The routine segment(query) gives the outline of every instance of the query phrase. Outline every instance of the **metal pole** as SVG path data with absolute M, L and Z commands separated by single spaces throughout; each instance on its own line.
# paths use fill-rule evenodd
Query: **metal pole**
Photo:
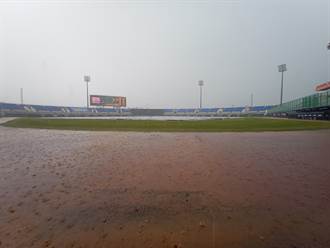
M 202 85 L 200 85 L 200 110 L 202 107 Z
M 283 79 L 284 71 L 282 71 L 281 84 L 281 94 L 280 105 L 282 105 L 283 101 Z
M 89 98 L 88 85 L 88 81 L 86 82 L 87 88 L 87 111 L 89 107 Z
M 23 88 L 21 88 L 20 91 L 21 104 L 23 105 Z
M 251 95 L 251 107 L 253 107 L 253 92 Z
M 198 83 L 198 84 L 200 87 L 200 105 L 199 106 L 201 110 L 202 107 L 202 87 L 204 84 L 203 80 L 199 80 Z

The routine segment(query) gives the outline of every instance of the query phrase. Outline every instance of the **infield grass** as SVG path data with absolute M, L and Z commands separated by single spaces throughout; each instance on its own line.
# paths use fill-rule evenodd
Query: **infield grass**
M 187 121 L 173 120 L 168 121 L 150 120 L 117 120 L 95 119 L 69 119 L 35 118 L 17 118 L 1 125 L 8 127 L 25 128 L 71 130 L 111 131 L 127 131 L 150 132 L 248 132 L 271 131 L 284 131 L 307 130 L 330 129 L 330 122 L 326 121 L 296 120 L 289 119 L 257 118 L 247 118 L 207 120 L 191 120 Z

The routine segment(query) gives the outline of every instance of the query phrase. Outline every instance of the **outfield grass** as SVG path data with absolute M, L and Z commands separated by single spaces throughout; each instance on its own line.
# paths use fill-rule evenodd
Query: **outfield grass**
M 9 127 L 26 128 L 51 129 L 70 130 L 81 130 L 104 131 L 128 131 L 151 132 L 247 132 L 270 131 L 282 131 L 305 130 L 330 129 L 330 122 L 322 121 L 314 121 L 292 120 L 281 119 L 261 118 L 242 118 L 234 119 L 214 120 L 180 121 L 137 120 L 116 120 L 94 119 L 67 119 L 23 118 L 18 118 L 1 125 Z

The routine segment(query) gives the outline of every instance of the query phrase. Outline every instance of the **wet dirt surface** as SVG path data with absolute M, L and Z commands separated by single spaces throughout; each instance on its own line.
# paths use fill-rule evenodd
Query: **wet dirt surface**
M 231 133 L 161 133 L 88 132 L 20 129 L 0 127 L 0 247 L 193 247 L 276 247 L 281 248 L 330 247 L 330 166 L 329 161 L 330 131 L 299 132 Z

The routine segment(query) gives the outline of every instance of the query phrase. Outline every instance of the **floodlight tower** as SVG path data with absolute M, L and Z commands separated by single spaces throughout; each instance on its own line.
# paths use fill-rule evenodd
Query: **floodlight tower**
M 283 101 L 283 76 L 285 71 L 287 71 L 287 69 L 286 64 L 282 64 L 278 66 L 279 73 L 280 71 L 282 75 L 281 78 L 281 88 L 280 101 L 280 105 L 282 105 Z
M 86 81 L 87 93 L 87 111 L 89 108 L 89 92 L 88 85 L 91 80 L 90 76 L 89 75 L 85 75 L 84 78 L 85 83 Z
M 204 85 L 204 81 L 202 80 L 200 80 L 199 79 L 198 84 L 200 87 L 200 110 L 202 107 L 202 88 Z
M 330 41 L 327 45 L 327 48 L 330 52 Z M 328 71 L 328 79 L 329 77 L 329 69 Z M 328 61 L 329 61 L 329 60 L 328 59 Z
M 24 99 L 23 94 L 23 88 L 20 88 L 20 95 L 21 105 L 25 104 L 24 103 L 23 97 Z

